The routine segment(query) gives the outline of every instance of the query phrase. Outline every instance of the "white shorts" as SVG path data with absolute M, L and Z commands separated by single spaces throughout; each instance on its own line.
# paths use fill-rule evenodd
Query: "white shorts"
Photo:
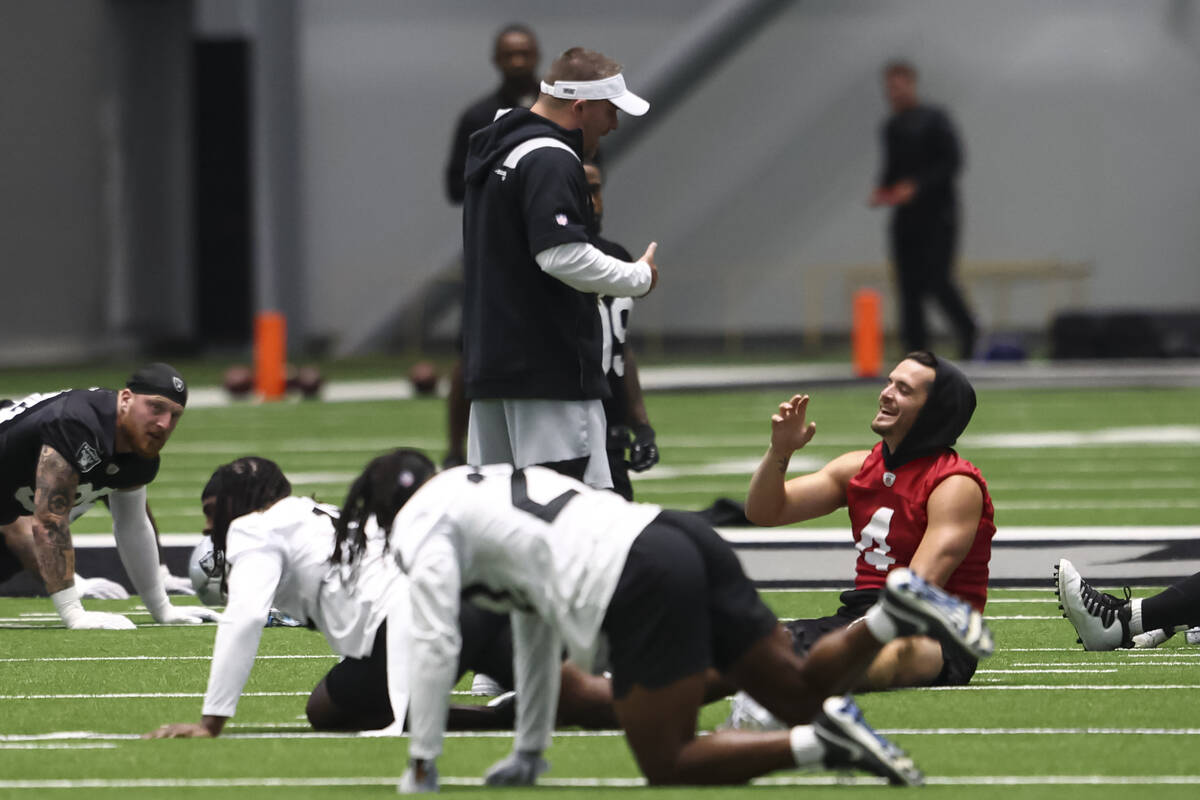
M 467 441 L 467 462 L 473 465 L 509 463 L 519 467 L 588 458 L 583 481 L 594 488 L 612 488 L 612 482 L 606 451 L 606 422 L 602 400 L 573 401 L 536 399 L 476 399 L 471 402 Z

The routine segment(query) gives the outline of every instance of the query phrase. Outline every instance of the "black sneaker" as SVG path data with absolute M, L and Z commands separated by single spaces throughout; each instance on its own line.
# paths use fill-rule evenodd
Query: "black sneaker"
M 1129 626 L 1131 616 L 1130 589 L 1126 586 L 1124 599 L 1099 591 L 1089 584 L 1078 572 L 1070 561 L 1064 557 L 1056 567 L 1056 590 L 1064 616 L 1073 624 L 1086 651 L 1101 651 L 1133 647 L 1134 643 Z
M 822 710 L 813 721 L 813 729 L 824 748 L 823 766 L 832 769 L 857 769 L 887 778 L 892 785 L 918 786 L 924 784 L 924 776 L 906 753 L 880 735 L 867 723 L 851 695 L 829 697 L 824 701 Z

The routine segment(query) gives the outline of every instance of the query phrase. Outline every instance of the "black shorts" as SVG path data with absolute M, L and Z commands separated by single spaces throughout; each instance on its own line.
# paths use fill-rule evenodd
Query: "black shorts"
M 798 655 L 805 656 L 819 638 L 832 631 L 846 626 L 864 615 L 877 600 L 881 590 L 874 589 L 844 591 L 839 598 L 842 604 L 834 615 L 812 619 L 797 619 L 785 623 L 785 628 L 792 634 L 794 650 Z M 942 645 L 943 668 L 930 685 L 937 686 L 966 685 L 972 678 L 978 664 L 977 660 L 955 648 Z
M 486 611 L 464 602 L 459 617 L 462 642 L 456 678 L 460 679 L 468 670 L 486 673 L 507 690 L 513 687 L 513 656 L 510 620 L 508 616 Z M 331 669 L 324 678 L 329 695 L 334 704 L 343 710 L 375 714 L 389 703 L 387 684 L 386 622 L 377 630 L 371 655 L 361 659 L 345 658 Z
M 711 667 L 725 671 L 755 643 L 771 633 L 778 620 L 757 594 L 731 547 L 695 514 L 666 510 L 641 532 L 633 544 L 601 627 L 609 639 L 614 698 L 624 697 L 635 684 L 655 690 Z

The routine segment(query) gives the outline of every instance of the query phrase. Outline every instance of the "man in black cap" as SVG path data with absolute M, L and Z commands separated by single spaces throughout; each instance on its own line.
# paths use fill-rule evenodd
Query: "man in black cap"
M 978 469 L 951 448 L 967 426 L 977 403 L 970 382 L 955 365 L 926 351 L 910 352 L 890 373 L 870 427 L 882 440 L 871 449 L 844 453 L 813 473 L 785 480 L 790 457 L 813 438 L 817 424 L 805 420 L 809 396 L 797 395 L 781 405 L 772 419 L 771 445 L 751 480 L 745 515 L 758 526 L 784 525 L 824 516 L 846 506 L 858 552 L 854 590 L 841 594 L 841 608 L 831 617 L 787 623 L 798 652 L 805 653 L 822 634 L 857 621 L 877 599 L 892 569 L 907 568 L 982 612 L 986 601 L 991 540 L 995 532 L 993 506 L 984 480 Z M 967 684 L 977 665 L 968 655 L 942 649 L 939 643 L 926 636 L 902 637 L 884 647 L 869 667 L 859 691 L 911 686 Z
M 159 454 L 181 417 L 187 400 L 187 385 L 177 371 L 165 363 L 152 363 L 133 373 L 123 390 L 88 389 L 29 395 L 0 409 L 0 581 L 25 568 L 41 578 L 67 628 L 127 629 L 136 627 L 126 616 L 83 610 L 74 578 L 75 556 L 68 524 L 99 498 L 107 498 L 112 514 L 118 551 L 131 580 L 154 619 L 161 623 L 197 623 L 216 620 L 215 613 L 201 607 L 174 607 L 166 596 L 153 526 L 148 518 L 145 486 L 153 480 L 159 469 Z

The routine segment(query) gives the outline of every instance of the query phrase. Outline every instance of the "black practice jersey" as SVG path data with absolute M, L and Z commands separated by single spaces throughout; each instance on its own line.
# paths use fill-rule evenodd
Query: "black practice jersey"
M 153 480 L 159 468 L 159 458 L 145 459 L 134 453 L 115 453 L 115 437 L 117 393 L 108 389 L 89 389 L 30 395 L 0 409 L 0 524 L 7 524 L 34 511 L 34 491 L 37 467 L 43 444 L 52 447 L 75 469 L 79 477 L 74 506 L 93 502 L 117 489 L 125 489 L 147 484 Z
M 534 258 L 537 253 L 562 244 L 589 242 L 588 230 L 593 227 L 593 212 L 581 160 L 582 132 L 568 130 L 524 109 L 514 109 L 471 137 L 466 170 L 467 189 L 464 210 L 464 380 L 467 399 L 514 398 L 581 400 L 604 398 L 609 393 L 600 362 L 602 342 L 595 295 L 578 291 L 543 271 Z
M 632 298 L 622 297 L 601 296 L 599 308 L 603 338 L 602 364 L 612 396 L 604 401 L 605 416 L 610 430 L 615 426 L 629 426 L 628 411 L 628 401 L 625 383 L 625 345 L 629 320 L 634 302 Z M 635 261 L 632 255 L 620 244 L 593 234 L 592 243 L 605 254 L 626 261 Z

